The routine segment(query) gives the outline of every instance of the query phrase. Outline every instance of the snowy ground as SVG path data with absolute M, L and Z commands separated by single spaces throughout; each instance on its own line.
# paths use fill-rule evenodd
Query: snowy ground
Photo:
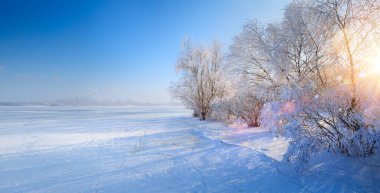
M 226 128 L 222 124 L 197 121 L 190 116 L 191 112 L 178 107 L 0 107 L 0 193 L 43 192 L 53 193 L 58 192 L 168 192 L 380 192 L 380 158 L 374 157 L 359 160 L 326 153 L 315 158 L 308 169 L 302 173 L 297 173 L 280 160 L 288 144 L 282 139 L 274 139 L 268 131 L 261 129 Z

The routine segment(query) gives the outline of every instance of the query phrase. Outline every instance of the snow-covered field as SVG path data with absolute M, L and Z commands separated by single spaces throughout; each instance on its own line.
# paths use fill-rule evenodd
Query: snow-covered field
M 281 160 L 287 145 L 284 139 L 275 139 L 268 131 L 261 129 L 228 128 L 219 123 L 201 122 L 191 117 L 191 112 L 180 107 L 0 107 L 0 193 L 43 192 L 53 193 L 58 192 L 70 193 L 75 192 L 211 192 L 380 192 L 380 161 L 379 156 L 363 159 L 355 159 L 327 153 L 316 157 L 305 172 L 299 174 Z

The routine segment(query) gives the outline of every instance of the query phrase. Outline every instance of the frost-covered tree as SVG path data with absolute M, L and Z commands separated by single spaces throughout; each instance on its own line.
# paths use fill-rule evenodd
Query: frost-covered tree
M 314 2 L 313 8 L 318 15 L 319 16 L 324 18 L 328 21 L 327 25 L 329 25 L 331 30 L 334 32 L 335 36 L 332 42 L 336 48 L 336 52 L 339 57 L 338 61 L 341 68 L 347 69 L 344 75 L 350 84 L 351 90 L 351 108 L 356 108 L 359 104 L 359 97 L 357 92 L 358 88 L 358 75 L 360 71 L 360 64 L 365 57 L 370 53 L 369 47 L 378 37 L 379 31 L 378 24 L 379 26 L 380 11 L 379 2 L 376 0 L 322 0 Z
M 316 16 L 317 12 L 313 9 L 310 8 L 310 2 L 306 1 L 294 1 L 285 8 L 283 20 L 281 24 L 281 32 L 280 39 L 277 41 L 281 42 L 279 49 L 282 56 L 281 66 L 285 69 L 285 73 L 290 86 L 294 88 L 299 87 L 311 86 L 315 89 L 319 89 L 328 86 L 329 82 L 326 72 L 331 65 L 330 64 L 335 62 L 335 57 L 330 54 L 331 50 L 331 46 L 327 43 L 334 35 L 331 31 L 331 27 L 327 24 L 326 17 Z
M 229 111 L 238 121 L 242 121 L 249 126 L 259 126 L 262 109 L 265 102 L 278 98 L 281 84 L 286 78 L 285 70 L 280 66 L 281 56 L 278 47 L 276 44 L 280 38 L 279 27 L 275 25 L 266 26 L 261 24 L 257 21 L 251 21 L 243 26 L 243 31 L 234 38 L 234 42 L 230 47 L 229 61 L 230 73 L 234 73 L 235 85 L 239 90 L 235 92 L 234 97 L 229 101 Z
M 176 66 L 177 72 L 179 72 L 181 76 L 180 80 L 172 85 L 171 89 L 171 94 L 182 101 L 190 108 L 194 110 L 194 116 L 198 117 L 202 120 L 205 120 L 211 116 L 213 110 L 212 107 L 212 103 L 219 99 L 223 98 L 227 92 L 223 72 L 223 55 L 220 43 L 215 42 L 214 41 L 210 47 L 206 47 L 202 45 L 198 46 L 194 46 L 190 40 L 185 40 L 183 44 L 183 49 L 180 55 Z
M 275 26 L 265 27 L 267 26 L 261 24 L 257 21 L 251 21 L 243 26 L 243 31 L 234 38 L 234 42 L 230 47 L 230 64 L 234 70 L 245 76 L 246 83 L 254 86 L 258 86 L 263 88 L 272 90 L 278 87 L 279 73 L 275 67 L 275 65 L 279 58 L 275 43 L 274 44 L 277 32 L 278 32 Z

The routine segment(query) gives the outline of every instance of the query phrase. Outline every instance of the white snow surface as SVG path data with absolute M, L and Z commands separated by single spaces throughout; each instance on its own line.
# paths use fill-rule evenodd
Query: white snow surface
M 331 153 L 325 153 L 315 156 L 307 169 L 301 173 L 296 172 L 286 163 L 281 161 L 287 147 L 287 140 L 273 137 L 270 132 L 262 128 L 251 128 L 227 127 L 220 123 L 199 121 L 191 117 L 192 112 L 181 107 L 139 107 L 128 106 L 124 107 L 0 107 L 0 193 L 44 192 L 48 193 L 63 192 L 67 193 L 134 192 L 302 192 L 380 192 L 380 161 L 379 154 L 366 158 L 351 158 Z

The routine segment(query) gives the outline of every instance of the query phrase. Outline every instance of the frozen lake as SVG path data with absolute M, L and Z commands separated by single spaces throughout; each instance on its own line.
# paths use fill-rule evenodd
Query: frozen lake
M 0 107 L 0 193 L 43 192 L 53 193 L 58 192 L 183 192 L 321 192 L 360 190 L 377 192 L 372 184 L 351 183 L 355 179 L 355 173 L 322 167 L 303 176 L 287 171 L 277 159 L 279 154 L 276 149 L 281 149 L 281 143 L 271 142 L 266 145 L 265 141 L 271 141 L 267 132 L 257 131 L 254 135 L 225 128 L 222 124 L 198 121 L 191 117 L 191 112 L 181 107 Z M 378 176 L 364 176 L 363 181 L 378 180 Z M 329 175 L 329 172 L 340 171 L 339 175 Z M 349 161 L 346 167 L 351 167 Z

